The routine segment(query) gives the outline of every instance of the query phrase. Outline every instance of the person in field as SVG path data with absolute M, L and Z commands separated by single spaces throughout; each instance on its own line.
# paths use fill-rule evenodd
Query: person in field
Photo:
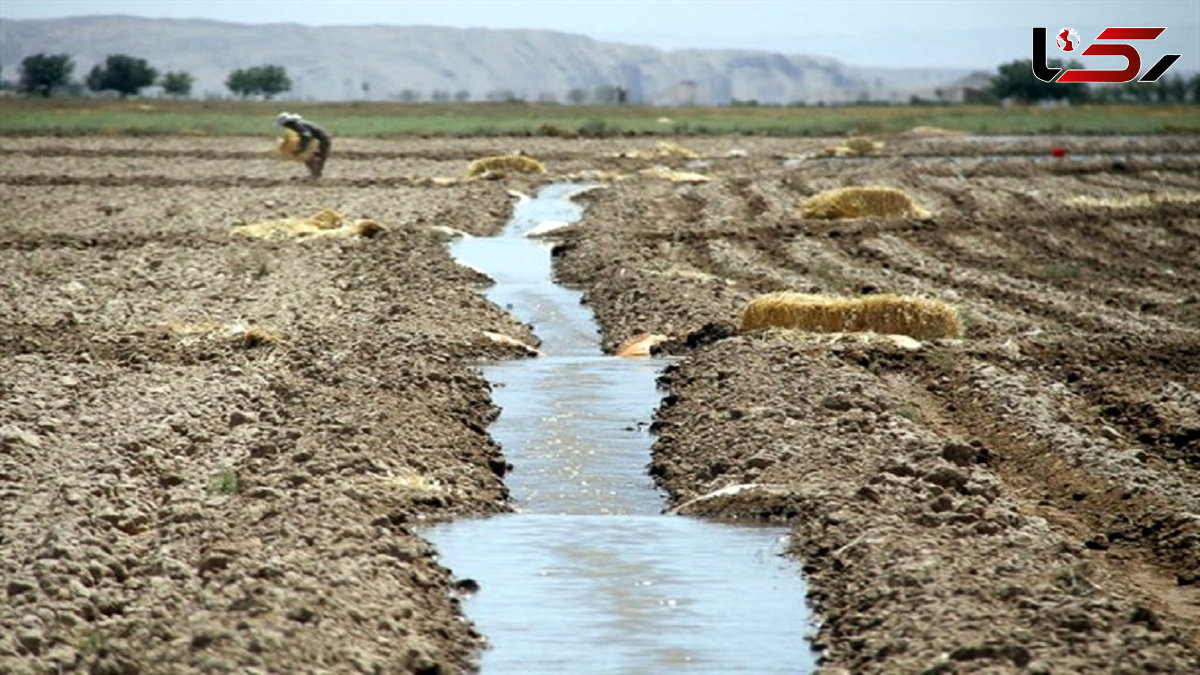
M 285 158 L 303 162 L 314 179 L 320 177 L 331 148 L 331 139 L 328 133 L 320 126 L 303 118 L 297 114 L 282 111 L 276 118 L 276 124 L 284 128 L 284 134 L 279 143 L 280 154 Z

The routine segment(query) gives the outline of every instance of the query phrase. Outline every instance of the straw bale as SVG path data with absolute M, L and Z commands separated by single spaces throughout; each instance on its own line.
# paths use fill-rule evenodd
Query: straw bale
M 468 175 L 475 176 L 482 176 L 489 175 L 495 177 L 502 177 L 509 173 L 546 173 L 546 168 L 543 163 L 531 157 L 515 155 L 502 155 L 485 157 L 474 160 L 468 167 Z
M 702 174 L 691 172 L 675 170 L 661 165 L 641 170 L 639 173 L 646 176 L 667 180 L 673 183 L 681 183 L 696 184 L 709 182 L 711 178 Z
M 1107 197 L 1075 196 L 1064 200 L 1065 205 L 1088 208 L 1104 208 L 1123 209 L 1145 207 L 1160 204 L 1187 204 L 1200 202 L 1200 191 L 1187 194 L 1155 191 L 1150 191 L 1138 194 Z
M 660 141 L 651 149 L 641 149 L 637 148 L 619 151 L 606 155 L 610 157 L 632 159 L 659 159 L 670 158 L 697 159 L 701 156 L 696 152 L 679 144 L 668 141 Z
M 884 187 L 848 187 L 821 192 L 806 199 L 802 205 L 802 215 L 807 218 L 835 219 L 840 218 L 883 217 L 899 218 L 904 217 L 927 218 L 931 214 L 915 203 L 909 196 L 897 189 Z
M 282 340 L 281 334 L 269 327 L 237 321 L 232 323 L 206 322 L 191 323 L 187 322 L 172 322 L 167 324 L 167 329 L 175 334 L 192 337 L 198 337 L 224 340 L 236 346 L 248 348 L 278 343 Z
M 759 296 L 748 304 L 741 317 L 741 330 L 750 331 L 767 328 L 780 328 L 812 332 L 839 333 L 873 332 L 880 334 L 904 335 L 920 340 L 961 337 L 963 325 L 956 309 L 941 301 L 889 294 L 847 298 L 786 292 L 778 292 Z
M 301 139 L 300 135 L 292 129 L 284 128 L 282 136 L 277 139 L 277 151 L 282 159 L 300 162 L 305 162 L 312 158 L 318 148 L 319 144 L 314 141 L 310 142 L 303 152 L 299 151 Z
M 914 127 L 905 133 L 906 136 L 935 138 L 940 137 L 955 137 L 965 135 L 965 132 L 958 130 L 951 130 L 933 126 L 922 125 Z
M 695 159 L 699 158 L 699 154 L 692 150 L 681 145 L 668 141 L 659 141 L 654 147 L 654 155 L 658 157 L 678 157 L 688 159 Z
M 881 150 L 884 146 L 884 142 L 875 141 L 867 137 L 851 137 L 846 141 L 845 147 L 849 148 L 852 152 L 859 155 L 872 154 Z
M 847 146 L 843 145 L 839 145 L 837 146 L 827 146 L 818 151 L 815 156 L 820 157 L 837 157 L 850 156 L 855 154 L 853 150 Z
M 328 237 L 332 238 L 365 237 L 373 237 L 387 228 L 375 221 L 367 219 L 351 221 L 335 211 L 324 210 L 308 218 L 287 218 L 263 221 L 233 228 L 232 234 L 262 239 L 291 238 L 299 239 Z

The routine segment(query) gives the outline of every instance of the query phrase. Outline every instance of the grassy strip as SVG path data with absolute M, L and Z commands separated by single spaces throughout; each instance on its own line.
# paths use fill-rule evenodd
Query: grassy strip
M 326 126 L 334 135 L 356 137 L 537 135 L 544 132 L 543 124 L 587 136 L 650 134 L 679 135 L 748 135 L 797 136 L 900 132 L 922 125 L 982 134 L 1019 134 L 1042 133 L 1111 134 L 1200 133 L 1200 107 L 1185 105 L 1094 105 L 1044 110 L 1036 107 L 955 106 L 738 107 L 698 107 L 674 108 L 519 104 L 277 103 L 220 101 L 100 101 L 84 99 L 9 99 L 0 99 L 0 135 L 256 135 L 271 131 L 274 114 L 282 108 L 298 112 Z

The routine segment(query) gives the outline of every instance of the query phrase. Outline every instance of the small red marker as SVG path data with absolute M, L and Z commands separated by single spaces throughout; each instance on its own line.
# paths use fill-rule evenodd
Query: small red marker
M 1052 149 L 1051 153 L 1053 157 L 1058 158 L 1062 158 L 1066 156 L 1067 152 L 1065 148 L 1060 146 L 1057 146 Z

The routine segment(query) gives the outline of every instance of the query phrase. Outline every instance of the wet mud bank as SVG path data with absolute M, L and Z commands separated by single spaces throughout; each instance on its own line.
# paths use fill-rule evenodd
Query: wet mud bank
M 497 413 L 472 361 L 511 354 L 483 331 L 527 339 L 526 329 L 486 301 L 474 290 L 481 278 L 447 258 L 441 226 L 485 234 L 504 225 L 507 197 L 500 185 L 479 183 L 435 191 L 406 187 L 351 189 L 306 184 L 280 172 L 278 185 L 91 187 L 0 186 L 0 576 L 0 672 L 464 672 L 483 642 L 451 600 L 450 576 L 415 530 L 422 521 L 508 509 L 503 457 L 484 429 Z M 258 240 L 231 233 L 237 225 L 285 216 L 306 217 L 326 208 L 384 226 L 373 238 Z M 86 175 L 97 159 L 68 156 L 57 161 L 63 175 Z M 156 157 L 162 175 L 187 173 L 188 165 Z M 213 168 L 235 176 L 242 166 L 233 160 Z M 25 172 L 19 159 L 5 163 L 5 175 Z

